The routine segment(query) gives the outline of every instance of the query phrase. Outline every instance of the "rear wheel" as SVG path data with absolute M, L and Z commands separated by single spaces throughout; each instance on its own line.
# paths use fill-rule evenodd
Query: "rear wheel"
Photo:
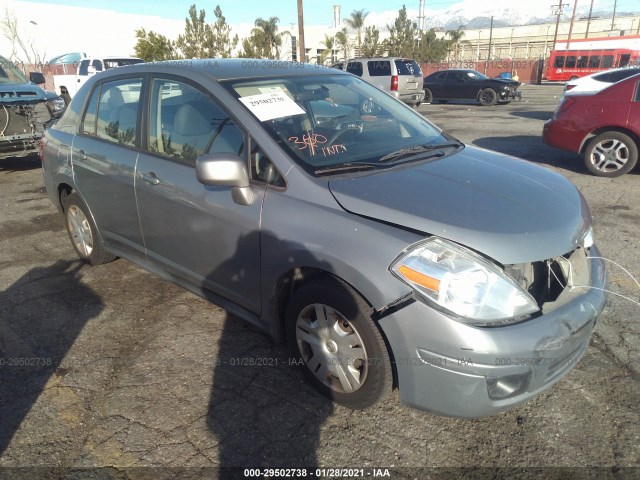
M 610 177 L 616 177 L 627 173 L 633 169 L 637 162 L 638 158 L 638 147 L 634 141 L 627 135 L 623 133 L 615 131 L 611 131 L 602 133 L 593 138 L 587 145 L 584 154 L 584 159 L 586 166 L 590 172 L 597 176 Z
M 481 105 L 486 106 L 490 106 L 495 104 L 497 100 L 497 95 L 496 91 L 490 88 L 484 88 L 480 93 L 478 99 Z
M 424 88 L 425 96 L 423 100 L 424 103 L 433 103 L 433 95 L 432 91 L 428 88 Z
M 390 357 L 380 332 L 371 318 L 371 310 L 363 298 L 347 285 L 333 278 L 322 278 L 302 286 L 293 295 L 288 305 L 286 314 L 288 342 L 294 355 L 299 359 L 303 373 L 319 391 L 332 400 L 349 408 L 358 409 L 367 408 L 382 399 L 392 388 L 392 375 Z
M 96 225 L 93 221 L 88 209 L 83 201 L 77 193 L 72 193 L 67 195 L 63 193 L 62 204 L 64 212 L 65 224 L 72 244 L 78 256 L 84 261 L 92 265 L 96 265 L 106 263 L 116 259 L 117 257 L 106 252 L 102 246 Z

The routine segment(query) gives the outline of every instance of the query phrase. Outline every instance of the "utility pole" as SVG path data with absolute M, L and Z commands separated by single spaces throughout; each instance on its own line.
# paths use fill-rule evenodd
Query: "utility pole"
M 612 17 L 611 31 L 613 31 L 614 27 L 615 16 L 616 14 L 617 0 L 614 0 L 613 16 Z
M 570 26 L 567 41 L 567 50 L 569 49 L 569 45 L 571 40 L 571 36 L 573 28 L 577 5 L 578 0 L 574 0 L 574 6 L 570 24 Z
M 306 52 L 304 38 L 304 31 L 303 8 L 303 0 L 297 0 L 298 16 L 298 33 L 299 37 L 298 41 L 300 53 L 299 61 L 303 63 L 306 61 Z
M 584 38 L 588 38 L 589 29 L 592 15 L 592 12 L 594 0 L 591 0 L 589 13 L 587 23 L 586 29 L 585 36 Z
M 424 0 L 420 0 L 419 8 L 418 23 L 418 27 L 420 34 L 422 34 L 424 30 L 424 23 L 425 18 L 424 11 Z
M 557 7 L 556 7 L 552 5 L 552 8 L 557 8 L 557 17 L 555 30 L 553 42 L 552 47 L 552 49 L 555 49 L 555 47 L 557 39 L 559 24 L 563 8 L 564 7 L 568 5 L 569 4 L 564 4 L 563 5 L 562 0 L 559 0 Z
M 488 47 L 487 60 L 485 61 L 485 65 L 484 74 L 486 75 L 488 64 L 491 58 L 492 37 L 493 23 L 494 16 L 491 16 L 490 30 L 489 43 Z

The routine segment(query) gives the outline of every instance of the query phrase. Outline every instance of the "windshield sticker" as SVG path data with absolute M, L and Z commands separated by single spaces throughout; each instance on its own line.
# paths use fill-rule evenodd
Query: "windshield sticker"
M 318 146 L 324 157 L 335 155 L 347 151 L 346 145 L 340 144 L 336 144 L 328 146 L 321 146 L 327 142 L 327 138 L 324 135 L 308 132 L 301 137 L 293 136 L 288 138 L 288 141 L 294 143 L 300 151 L 308 148 L 309 156 L 315 156 Z
M 281 91 L 248 96 L 238 99 L 261 121 L 265 121 L 283 117 L 297 115 L 307 113 L 288 96 L 284 92 Z
M 261 94 L 265 94 L 282 92 L 283 90 L 281 87 L 277 86 L 273 86 L 269 87 L 258 87 L 258 91 L 259 90 Z

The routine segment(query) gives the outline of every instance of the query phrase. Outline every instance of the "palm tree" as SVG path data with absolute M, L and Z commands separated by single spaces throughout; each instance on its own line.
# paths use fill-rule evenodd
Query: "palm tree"
M 324 40 L 320 43 L 325 46 L 325 50 L 321 54 L 320 59 L 320 63 L 323 64 L 328 57 L 332 60 L 330 61 L 333 62 L 334 37 L 324 34 Z
M 445 36 L 449 36 L 449 53 L 452 49 L 454 53 L 454 59 L 457 59 L 460 45 L 464 43 L 470 43 L 465 40 L 461 40 L 465 33 L 462 29 L 462 25 L 456 30 L 450 30 L 446 31 Z
M 255 47 L 262 52 L 264 57 L 269 58 L 279 58 L 283 35 L 289 34 L 285 32 L 278 33 L 278 29 L 279 17 L 271 17 L 267 20 L 261 18 L 257 18 L 254 23 L 255 27 L 252 31 L 252 37 L 257 44 Z
M 342 54 L 343 58 L 342 59 L 346 61 L 349 57 L 349 52 L 351 48 L 351 44 L 348 37 L 346 28 L 343 28 L 342 30 L 336 33 L 335 38 L 336 43 L 339 48 Z
M 351 28 L 356 31 L 357 39 L 357 44 L 358 52 L 360 52 L 362 40 L 362 28 L 363 30 L 365 20 L 368 14 L 364 9 L 359 10 L 354 10 L 348 19 L 345 19 L 345 23 Z

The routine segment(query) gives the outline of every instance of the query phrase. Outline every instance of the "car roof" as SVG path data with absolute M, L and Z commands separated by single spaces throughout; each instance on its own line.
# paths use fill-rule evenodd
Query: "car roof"
M 120 69 L 111 69 L 106 72 L 101 73 L 102 79 L 109 75 L 121 75 L 123 71 L 130 73 L 138 72 L 179 73 L 183 75 L 189 72 L 203 74 L 215 80 L 242 79 L 258 77 L 262 78 L 269 77 L 291 77 L 303 75 L 323 75 L 348 74 L 340 70 L 322 65 L 273 60 L 240 58 L 228 59 L 211 58 L 213 59 L 183 60 L 171 60 L 136 64 L 126 66 L 126 70 Z

